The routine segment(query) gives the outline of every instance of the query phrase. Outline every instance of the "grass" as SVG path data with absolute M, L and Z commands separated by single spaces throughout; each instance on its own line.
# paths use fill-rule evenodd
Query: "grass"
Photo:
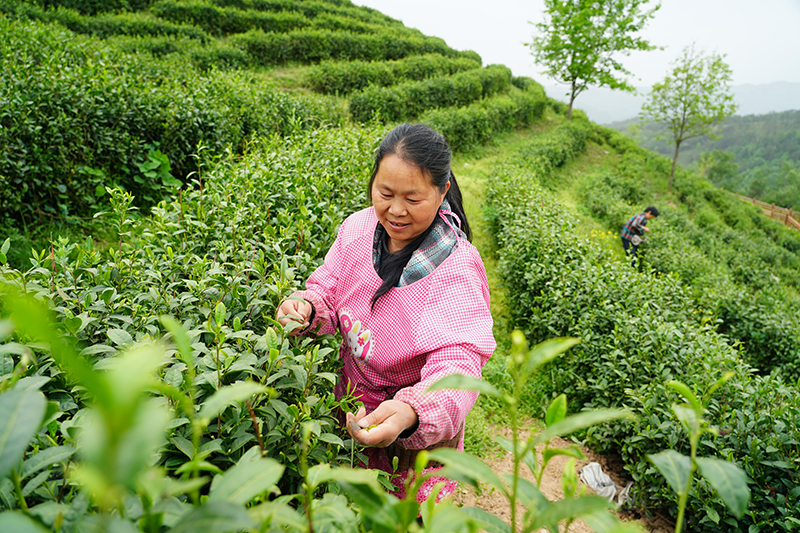
M 554 129 L 561 121 L 561 117 L 548 111 L 543 120 L 523 129 L 498 136 L 493 144 L 454 157 L 452 165 L 453 171 L 457 178 L 464 200 L 464 206 L 473 234 L 473 243 L 480 252 L 486 271 L 491 297 L 491 312 L 495 322 L 494 334 L 499 346 L 483 370 L 484 379 L 500 388 L 505 388 L 511 382 L 506 370 L 505 359 L 509 349 L 509 335 L 512 327 L 508 320 L 510 315 L 504 289 L 497 273 L 497 249 L 483 214 L 483 202 L 488 184 L 492 178 L 495 166 L 520 148 L 529 138 Z M 501 449 L 492 438 L 495 432 L 493 426 L 507 426 L 508 422 L 497 400 L 481 395 L 466 420 L 465 451 L 484 458 L 501 453 Z

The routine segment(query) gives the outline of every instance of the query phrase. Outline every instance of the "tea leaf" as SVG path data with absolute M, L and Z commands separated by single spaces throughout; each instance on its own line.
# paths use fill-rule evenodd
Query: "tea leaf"
M 509 525 L 505 523 L 502 519 L 482 509 L 474 507 L 462 507 L 460 511 L 475 520 L 480 526 L 481 530 L 484 530 L 488 533 L 511 533 L 511 529 Z
M 495 387 L 487 382 L 477 378 L 460 374 L 450 374 L 432 384 L 427 390 L 432 391 L 447 389 L 451 389 L 470 390 L 477 391 L 491 397 L 502 398 L 504 397 L 503 393 Z
M 240 505 L 245 505 L 257 496 L 273 489 L 284 471 L 284 467 L 274 460 L 266 458 L 258 458 L 252 459 L 244 456 L 239 462 L 220 477 L 219 481 L 215 479 L 209 494 L 209 501 L 226 501 Z
M 713 458 L 697 458 L 696 462 L 699 472 L 713 487 L 733 514 L 739 518 L 743 516 L 747 508 L 750 497 L 750 490 L 747 484 L 747 477 L 742 469 L 735 464 L 724 460 Z
M 656 467 L 666 480 L 676 494 L 681 495 L 686 489 L 687 484 L 691 471 L 691 459 L 688 457 L 674 450 L 666 450 L 655 454 L 648 454 L 647 457 Z
M 546 442 L 556 437 L 561 437 L 592 426 L 598 424 L 614 420 L 627 419 L 632 419 L 635 417 L 629 411 L 614 409 L 597 409 L 597 410 L 582 412 L 564 419 L 548 427 L 533 439 L 535 444 Z
M 247 399 L 256 394 L 267 392 L 268 388 L 259 384 L 248 381 L 234 383 L 234 384 L 223 387 L 218 391 L 202 405 L 199 415 L 202 418 L 210 419 L 216 416 L 228 406 Z
M 559 422 L 564 419 L 567 411 L 567 400 L 565 394 L 561 394 L 552 401 L 547 411 L 545 421 L 547 427 L 552 426 L 554 423 Z
M 430 452 L 429 459 L 443 463 L 445 466 L 441 471 L 441 475 L 462 481 L 468 483 L 477 488 L 479 482 L 487 483 L 500 490 L 503 494 L 507 494 L 507 489 L 505 484 L 490 467 L 480 460 L 468 454 L 462 453 L 450 448 L 438 448 Z
M 43 394 L 37 390 L 19 390 L 14 389 L 0 395 L 0 480 L 6 477 L 11 469 L 20 461 L 31 440 L 40 426 L 46 409 L 46 400 Z

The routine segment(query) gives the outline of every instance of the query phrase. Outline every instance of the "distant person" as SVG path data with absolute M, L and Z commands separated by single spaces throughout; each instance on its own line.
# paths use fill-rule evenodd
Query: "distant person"
M 650 206 L 642 212 L 631 217 L 624 225 L 621 232 L 621 236 L 623 247 L 627 256 L 632 256 L 631 266 L 635 268 L 637 259 L 637 248 L 644 240 L 644 233 L 649 232 L 649 228 L 646 227 L 647 221 L 652 218 L 659 216 L 659 211 L 656 207 Z

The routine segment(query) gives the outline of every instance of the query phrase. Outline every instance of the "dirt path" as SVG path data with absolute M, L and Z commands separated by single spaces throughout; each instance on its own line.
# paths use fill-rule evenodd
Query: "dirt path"
M 483 490 L 479 493 L 471 487 L 461 485 L 453 500 L 458 504 L 476 507 L 488 511 L 508 523 L 511 521 L 510 505 L 503 495 L 489 488 Z M 561 482 L 562 473 L 569 460 L 567 456 L 556 456 L 548 463 L 539 488 L 546 497 L 552 501 L 564 498 Z M 591 462 L 598 462 L 606 474 L 620 487 L 624 487 L 629 480 L 625 479 L 621 463 L 608 457 L 595 454 L 590 450 L 582 447 L 586 460 L 576 460 L 575 471 L 577 477 L 581 468 Z M 654 533 L 672 533 L 675 529 L 665 520 L 644 520 L 627 511 L 615 513 L 622 521 L 638 523 L 642 530 Z M 508 452 L 499 456 L 483 459 L 497 474 L 510 474 L 513 470 L 513 458 Z M 582 521 L 577 521 L 569 527 L 569 533 L 589 533 L 594 531 Z M 552 447 L 566 448 L 573 443 L 557 437 L 551 444 Z M 521 476 L 531 481 L 536 482 L 527 467 L 523 467 Z M 506 428 L 500 428 L 497 433 L 511 439 L 510 431 Z M 537 456 L 540 461 L 543 446 L 537 446 Z M 592 489 L 584 485 L 588 494 L 593 493 Z M 526 433 L 522 438 L 528 438 Z
M 486 268 L 492 299 L 492 313 L 496 323 L 496 336 L 506 328 L 508 312 L 505 295 L 495 270 L 497 263 L 488 229 L 482 215 L 482 204 L 485 194 L 487 180 L 492 179 L 491 165 L 503 157 L 502 150 L 490 151 L 481 158 L 468 160 L 454 159 L 453 166 L 463 193 L 465 210 L 473 230 L 473 242 L 480 252 Z M 510 507 L 504 496 L 490 489 L 484 490 L 478 494 L 475 490 L 463 485 L 453 499 L 456 503 L 480 508 L 492 513 L 509 524 L 511 519 Z M 551 501 L 563 498 L 561 475 L 569 457 L 557 456 L 547 465 L 540 489 Z M 582 467 L 591 462 L 598 462 L 617 485 L 624 487 L 628 481 L 624 476 L 623 465 L 617 460 L 595 454 L 588 449 L 582 448 L 586 461 L 576 460 L 576 476 Z M 618 515 L 624 520 L 635 520 L 643 530 L 655 533 L 671 533 L 675 529 L 665 520 L 655 523 L 638 519 L 630 513 L 624 512 Z M 511 474 L 514 467 L 511 454 L 505 454 L 482 459 L 498 474 Z M 569 527 L 570 533 L 587 533 L 592 531 L 584 522 L 576 522 Z M 491 433 L 511 437 L 509 429 L 495 427 Z M 571 444 L 567 441 L 558 438 L 551 445 L 565 447 Z M 532 481 L 533 477 L 527 467 L 523 467 L 523 476 Z M 542 449 L 537 448 L 540 459 Z M 587 492 L 592 493 L 591 489 L 587 487 Z

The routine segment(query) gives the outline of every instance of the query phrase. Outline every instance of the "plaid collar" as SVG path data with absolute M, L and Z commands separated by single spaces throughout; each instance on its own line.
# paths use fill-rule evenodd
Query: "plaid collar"
M 456 215 L 450 211 L 450 204 L 444 200 L 435 219 L 433 228 L 418 249 L 414 251 L 405 268 L 397 286 L 400 287 L 408 285 L 423 278 L 429 274 L 457 249 L 458 243 L 458 238 L 467 238 L 460 228 L 460 221 Z M 379 221 L 374 234 L 373 245 L 373 264 L 377 272 L 383 255 L 388 252 L 386 245 L 387 233 Z

